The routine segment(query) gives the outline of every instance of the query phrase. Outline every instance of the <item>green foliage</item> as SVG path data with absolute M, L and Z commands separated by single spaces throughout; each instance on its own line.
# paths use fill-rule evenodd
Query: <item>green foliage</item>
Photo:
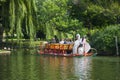
M 71 33 L 73 31 L 78 32 L 82 27 L 82 23 L 80 22 L 76 19 L 72 20 L 74 19 L 64 18 L 61 17 L 60 19 L 60 17 L 56 18 L 55 17 L 52 21 L 51 19 L 51 23 L 56 29 L 57 30 L 61 32 Z
M 68 9 L 71 7 L 67 5 L 68 1 L 69 0 L 45 0 L 37 4 L 42 4 L 37 6 L 40 8 L 40 9 L 38 13 L 39 16 L 38 17 L 39 21 L 41 21 L 38 30 L 42 29 L 42 31 L 46 34 L 46 38 L 51 38 L 49 37 L 57 34 L 59 37 L 63 35 L 64 33 L 68 33 L 73 34 L 73 30 L 74 32 L 82 28 L 82 23 L 76 19 L 74 19 L 70 18 L 68 11 Z M 63 34 L 59 34 L 62 32 Z M 57 30 L 57 33 L 56 32 Z
M 9 18 L 10 34 L 17 34 L 17 37 L 18 39 L 26 36 L 23 34 L 25 34 L 31 38 L 29 39 L 33 39 L 35 36 L 35 31 L 37 26 L 35 26 L 35 22 L 38 20 L 35 21 L 36 17 L 36 14 L 35 14 L 37 10 L 36 3 L 35 5 L 35 0 L 10 0 L 10 2 L 8 2 L 9 6 L 9 14 L 10 14 Z
M 85 20 L 86 22 L 85 23 L 91 27 L 91 25 L 93 26 L 102 26 L 104 24 L 104 19 L 102 19 L 103 17 L 102 13 L 104 11 L 104 8 L 97 5 L 91 5 L 87 7 L 86 11 L 84 12 L 84 15 L 86 17 L 86 20 Z M 90 24 L 92 24 L 90 25 Z M 105 24 L 106 24 L 106 23 Z
M 73 7 L 70 10 L 70 16 L 72 16 L 72 18 L 77 18 L 78 20 L 83 22 L 86 27 L 92 29 L 90 28 L 103 27 L 107 25 L 110 25 L 119 24 L 120 16 L 120 7 L 119 0 L 86 0 L 80 1 L 78 0 L 78 2 L 76 5 L 75 3 L 69 4 Z
M 115 54 L 116 52 L 115 37 L 116 35 L 118 38 L 118 44 L 120 44 L 120 36 L 119 38 L 120 32 L 119 33 L 120 29 L 120 25 L 111 25 L 113 26 L 108 26 L 105 28 L 101 30 L 94 32 L 94 34 L 92 35 L 90 40 L 92 44 L 91 45 L 96 48 L 97 48 L 97 50 L 101 52 L 101 51 L 105 52 L 104 51 L 110 54 L 114 54 L 113 53 Z
M 98 28 L 100 28 L 99 29 L 108 25 L 115 24 L 119 24 L 119 16 L 120 12 L 119 8 L 120 6 L 118 2 L 118 0 L 101 0 L 103 1 L 97 0 L 82 0 L 84 1 L 76 0 L 42 0 L 37 0 L 38 2 L 38 18 L 40 22 L 40 26 L 39 26 L 38 30 L 42 30 L 40 31 L 46 34 L 46 38 L 49 38 L 53 36 L 54 35 L 62 36 L 61 33 L 67 33 L 75 35 L 77 33 L 81 33 L 79 34 L 84 35 L 88 33 L 90 31 L 88 29 L 93 29 Z M 83 27 L 87 27 L 87 29 L 85 28 Z M 57 30 L 57 33 L 56 32 Z

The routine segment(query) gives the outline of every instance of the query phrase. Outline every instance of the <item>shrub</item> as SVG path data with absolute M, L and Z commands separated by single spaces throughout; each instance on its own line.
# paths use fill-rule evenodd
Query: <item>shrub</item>
M 109 55 L 113 54 L 112 55 L 116 54 L 116 47 L 115 42 L 116 44 L 115 40 L 115 36 L 117 36 L 118 40 L 118 46 L 120 46 L 120 35 L 119 37 L 120 33 L 120 25 L 112 25 L 108 26 L 105 28 L 98 31 L 97 31 L 93 34 L 92 35 L 90 38 L 90 40 L 92 44 L 91 45 L 97 49 L 99 53 L 103 53 L 102 54 L 104 53 L 104 55 L 110 54 Z M 106 52 L 107 54 L 105 54 Z

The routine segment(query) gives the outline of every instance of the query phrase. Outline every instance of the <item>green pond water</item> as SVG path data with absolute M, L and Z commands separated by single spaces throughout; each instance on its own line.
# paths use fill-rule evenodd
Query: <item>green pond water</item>
M 46 56 L 35 54 L 33 53 L 36 53 L 36 50 L 17 50 L 13 52 L 11 53 L 13 54 L 6 56 L 0 55 L 0 80 L 120 80 L 120 58 L 118 57 L 78 57 L 60 57 L 50 56 Z

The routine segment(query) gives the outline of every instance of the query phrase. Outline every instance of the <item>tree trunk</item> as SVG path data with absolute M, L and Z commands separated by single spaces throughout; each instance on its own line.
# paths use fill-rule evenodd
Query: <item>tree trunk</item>
M 1 25 L 0 26 L 0 47 L 2 47 L 2 43 L 3 35 L 3 29 Z
M 0 17 L 0 49 L 2 46 L 3 32 L 4 32 L 2 23 L 3 21 L 3 17 L 2 19 L 3 13 L 2 11 L 3 9 L 2 5 L 0 5 L 0 12 L 1 10 Z

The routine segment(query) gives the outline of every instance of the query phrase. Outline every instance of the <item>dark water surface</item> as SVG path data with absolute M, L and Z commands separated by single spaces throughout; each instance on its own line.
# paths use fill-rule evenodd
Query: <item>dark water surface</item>
M 0 80 L 120 80 L 120 58 L 118 57 L 78 57 L 80 58 L 74 57 L 62 57 L 46 56 L 34 54 L 31 53 L 37 53 L 33 50 L 29 51 L 30 50 L 18 50 L 13 54 L 12 52 L 12 55 L 6 56 L 1 55 L 0 58 Z M 29 54 L 30 53 L 32 54 Z

